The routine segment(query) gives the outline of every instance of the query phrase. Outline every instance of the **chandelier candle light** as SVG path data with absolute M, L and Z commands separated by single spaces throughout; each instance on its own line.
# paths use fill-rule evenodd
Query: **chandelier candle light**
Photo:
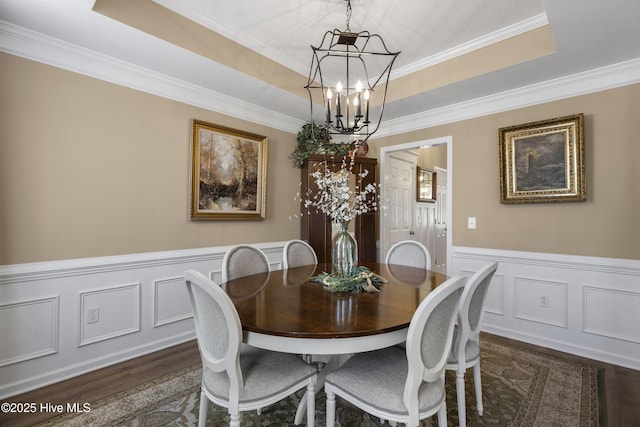
M 392 66 L 400 52 L 392 52 L 388 50 L 381 36 L 364 31 L 352 32 L 349 26 L 352 11 L 350 0 L 345 0 L 347 8 L 346 23 L 346 30 L 342 31 L 335 29 L 325 33 L 320 46 L 316 47 L 312 46 L 313 56 L 307 86 L 311 104 L 311 122 L 323 122 L 332 135 L 342 136 L 346 139 L 366 141 L 378 129 L 384 108 L 389 78 Z M 314 118 L 314 104 L 323 106 L 324 114 Z M 377 114 L 374 118 L 372 107 Z M 370 116 L 375 122 L 370 121 Z

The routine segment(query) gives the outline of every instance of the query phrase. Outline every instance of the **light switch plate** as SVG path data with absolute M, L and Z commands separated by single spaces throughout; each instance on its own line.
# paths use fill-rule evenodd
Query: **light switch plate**
M 476 229 L 476 217 L 468 217 L 468 229 Z

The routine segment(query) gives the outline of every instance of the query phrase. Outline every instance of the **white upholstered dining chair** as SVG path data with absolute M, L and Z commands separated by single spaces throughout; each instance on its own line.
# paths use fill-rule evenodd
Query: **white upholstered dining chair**
M 327 426 L 332 427 L 335 421 L 336 395 L 370 414 L 393 423 L 401 422 L 411 427 L 419 426 L 419 421 L 437 413 L 439 427 L 447 427 L 444 374 L 446 361 L 450 351 L 456 310 L 466 278 L 463 274 L 446 281 L 426 296 L 414 314 L 407 333 L 406 350 L 394 346 L 380 350 L 356 354 L 343 365 L 326 377 L 324 387 L 327 397 L 326 406 Z
M 277 402 L 301 389 L 306 388 L 307 426 L 314 426 L 316 369 L 306 363 L 296 355 L 292 354 L 269 351 L 242 344 L 242 331 L 239 316 L 232 301 L 221 287 L 195 270 L 187 270 L 184 275 L 193 310 L 197 340 L 203 366 L 198 426 L 206 426 L 208 402 L 227 408 L 231 418 L 230 427 L 240 427 L 241 412 L 260 409 Z
M 228 281 L 237 278 L 255 274 L 264 273 L 269 271 L 269 262 L 266 256 L 262 250 L 256 247 L 249 245 L 238 245 L 230 248 L 225 254 L 222 265 L 222 281 L 226 283 Z
M 283 249 L 283 268 L 286 269 L 292 267 L 297 267 L 307 265 L 316 265 L 318 262 L 317 256 L 314 250 L 310 245 L 310 244 L 302 240 L 290 240 L 285 245 Z
M 387 253 L 385 263 L 388 264 L 402 265 L 426 269 L 431 269 L 431 257 L 427 248 L 421 242 L 410 240 L 404 240 L 393 245 Z
M 478 414 L 482 417 L 483 411 L 480 360 L 479 336 L 484 314 L 484 305 L 489 286 L 498 266 L 498 262 L 492 262 L 478 270 L 468 281 L 463 292 L 457 311 L 457 324 L 454 331 L 454 337 L 450 354 L 447 362 L 446 369 L 455 371 L 459 420 L 459 426 L 466 427 L 465 382 L 464 375 L 468 368 L 473 367 L 476 402 Z

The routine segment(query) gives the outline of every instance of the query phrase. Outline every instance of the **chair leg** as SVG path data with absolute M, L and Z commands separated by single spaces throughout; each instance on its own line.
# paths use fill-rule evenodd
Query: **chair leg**
M 314 427 L 315 421 L 315 383 L 310 383 L 307 387 L 306 395 L 307 405 L 307 427 Z
M 465 372 L 458 370 L 456 374 L 456 381 L 457 401 L 458 407 L 459 427 L 466 427 L 466 418 L 465 395 L 465 382 L 464 378 Z
M 198 423 L 198 427 L 205 427 L 206 425 L 207 414 L 208 406 L 208 399 L 204 391 L 201 391 L 200 398 L 199 414 Z
M 241 415 L 240 413 L 236 414 L 230 414 L 230 427 L 240 427 L 240 423 Z
M 477 407 L 477 411 L 480 416 L 484 415 L 483 414 L 482 392 L 481 377 L 480 362 L 479 360 L 473 368 L 474 376 L 474 380 L 476 399 Z
M 326 427 L 334 427 L 335 419 L 335 409 L 336 402 L 335 393 L 332 391 L 327 391 L 325 387 L 326 395 Z
M 438 426 L 441 427 L 447 427 L 448 424 L 447 417 L 446 400 L 441 406 L 438 411 Z

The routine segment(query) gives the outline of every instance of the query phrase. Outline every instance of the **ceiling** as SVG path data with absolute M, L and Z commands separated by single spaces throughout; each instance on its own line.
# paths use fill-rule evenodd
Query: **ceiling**
M 326 30 L 346 28 L 346 4 L 343 0 L 59 0 L 0 0 L 0 48 L 4 51 L 163 95 L 158 81 L 181 87 L 185 94 L 183 101 L 198 104 L 189 100 L 189 93 L 201 93 L 244 105 L 248 116 L 264 110 L 296 125 L 309 119 L 309 100 L 304 89 L 311 60 L 311 45 L 318 46 Z M 447 107 L 640 58 L 640 2 L 636 0 L 455 0 L 351 0 L 352 12 L 349 24 L 351 31 L 367 30 L 381 35 L 391 51 L 401 51 L 392 71 L 388 100 L 382 125 Z M 145 83 L 132 84 L 130 77 L 120 76 L 105 67 L 70 66 L 79 56 L 117 64 L 120 70 L 153 73 L 156 89 Z M 60 53 L 48 59 L 46 53 L 33 53 L 44 45 L 55 45 Z M 20 44 L 25 38 L 31 41 L 30 47 Z

